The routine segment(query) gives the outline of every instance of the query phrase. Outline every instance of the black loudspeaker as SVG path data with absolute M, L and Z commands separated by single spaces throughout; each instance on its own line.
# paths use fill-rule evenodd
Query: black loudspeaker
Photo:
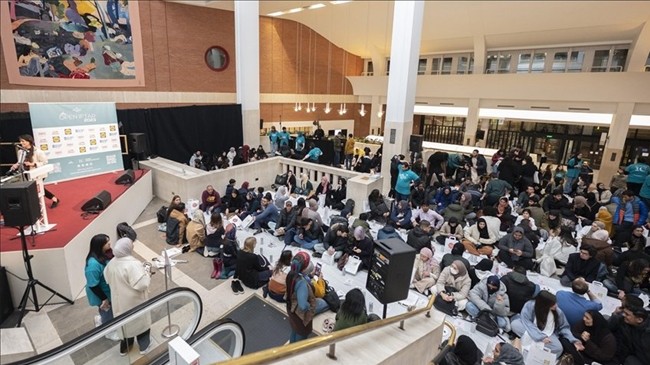
M 81 209 L 86 212 L 97 212 L 103 210 L 111 204 L 112 200 L 111 196 L 108 191 L 104 190 L 100 192 L 95 196 L 84 204 Z
M 422 152 L 423 139 L 423 135 L 412 135 L 410 136 L 409 147 L 409 151 L 414 152 Z
M 381 304 L 386 304 L 406 299 L 408 295 L 411 278 L 416 252 L 411 246 L 398 239 L 391 238 L 377 241 L 374 246 L 374 253 L 371 262 L 371 267 L 368 273 L 366 288 Z
M 476 140 L 483 140 L 485 137 L 485 131 L 483 130 L 477 130 L 476 135 Z
M 129 152 L 133 155 L 139 160 L 143 160 L 147 159 L 148 155 L 149 155 L 146 134 L 142 133 L 130 133 L 128 138 L 129 148 Z
M 14 310 L 11 294 L 8 281 L 7 273 L 5 267 L 0 267 L 0 323 L 4 322 L 13 312 Z
M 264 121 L 263 119 L 260 119 L 260 129 L 263 129 L 263 125 Z
M 135 180 L 135 175 L 133 169 L 128 169 L 130 170 L 125 171 L 123 175 L 122 175 L 117 179 L 115 180 L 115 184 L 119 184 L 126 185 L 132 184 Z
M 40 215 L 40 206 L 36 183 L 35 181 L 20 182 L 7 184 L 0 187 L 0 209 L 4 217 L 6 226 L 29 226 L 36 222 Z

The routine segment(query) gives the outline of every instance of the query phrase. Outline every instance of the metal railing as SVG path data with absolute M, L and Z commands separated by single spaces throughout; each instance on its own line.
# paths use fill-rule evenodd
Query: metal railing
M 404 330 L 404 321 L 424 313 L 427 318 L 430 318 L 430 314 L 435 296 L 431 296 L 428 302 L 427 306 L 404 313 L 393 317 L 371 322 L 353 327 L 290 344 L 280 347 L 272 348 L 247 355 L 222 363 L 232 365 L 265 364 L 281 360 L 325 346 L 329 346 L 329 350 L 326 356 L 332 359 L 336 359 L 335 349 L 337 343 L 359 335 L 363 333 L 375 330 L 399 322 L 399 328 Z M 451 335 L 447 342 L 450 346 L 455 340 L 456 334 L 456 330 L 452 323 L 446 320 L 443 324 L 451 329 Z
M 299 176 L 303 172 L 308 174 L 310 182 L 315 186 L 320 183 L 320 179 L 324 176 L 326 176 L 332 184 L 337 184 L 340 177 L 348 180 L 353 177 L 365 174 L 357 172 L 308 162 L 281 157 L 280 160 L 280 165 L 281 173 L 285 173 L 290 170 L 293 172 L 298 182 Z

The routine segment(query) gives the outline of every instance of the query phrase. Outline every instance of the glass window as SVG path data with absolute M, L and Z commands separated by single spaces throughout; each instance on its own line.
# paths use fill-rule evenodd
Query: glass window
M 474 73 L 473 72 L 474 62 L 474 58 L 472 54 L 469 59 L 469 64 L 467 73 L 470 74 Z M 650 56 L 649 59 L 650 61 Z
M 610 72 L 620 72 L 624 71 L 628 50 L 626 49 L 617 49 L 613 51 L 611 65 L 609 69 Z
M 367 75 L 372 76 L 374 72 L 374 68 L 373 63 L 372 61 L 368 61 L 367 68 Z
M 499 54 L 499 64 L 498 73 L 509 73 L 510 71 L 511 54 Z
M 426 70 L 427 63 L 427 59 L 419 59 L 418 70 L 418 75 L 424 75 Z
M 440 73 L 440 67 L 441 59 L 439 58 L 432 58 L 431 74 L 432 74 L 436 75 Z
M 565 72 L 567 61 L 567 52 L 556 52 L 554 56 L 554 58 L 552 66 L 552 72 Z
M 490 74 L 491 73 L 496 73 L 497 67 L 498 61 L 497 63 L 498 58 L 498 54 L 491 54 L 493 55 L 488 55 L 486 61 L 486 73 Z
M 460 57 L 459 57 L 457 73 L 459 74 L 463 74 L 467 73 L 468 67 L 468 57 L 462 56 Z
M 570 72 L 581 72 L 584 59 L 585 52 L 583 51 L 572 51 L 571 54 L 567 71 Z
M 591 70 L 591 72 L 607 72 L 607 66 L 609 58 L 610 50 L 596 50 L 595 52 Z
M 390 60 L 387 60 L 386 71 L 386 75 L 389 75 L 390 65 Z
M 540 73 L 544 71 L 545 65 L 546 53 L 535 53 L 533 57 L 531 68 L 531 72 L 534 73 Z
M 517 73 L 528 73 L 530 65 L 531 57 L 530 53 L 521 53 L 520 55 L 519 53 L 519 58 L 517 66 Z
M 442 65 L 442 69 L 441 74 L 443 74 L 447 75 L 451 74 L 452 62 L 453 58 L 451 57 L 444 57 L 443 60 Z

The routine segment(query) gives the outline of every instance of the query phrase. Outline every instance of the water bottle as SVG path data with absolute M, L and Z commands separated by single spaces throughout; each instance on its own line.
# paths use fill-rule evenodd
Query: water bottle
M 346 271 L 344 266 L 342 270 L 342 275 L 345 276 L 346 276 Z
M 264 248 L 260 247 L 260 255 L 264 256 L 263 255 L 263 249 Z
M 270 263 L 272 264 L 273 262 L 273 255 L 271 254 L 269 258 Z
M 373 313 L 373 304 L 375 304 L 371 301 L 370 303 L 369 301 L 369 313 Z

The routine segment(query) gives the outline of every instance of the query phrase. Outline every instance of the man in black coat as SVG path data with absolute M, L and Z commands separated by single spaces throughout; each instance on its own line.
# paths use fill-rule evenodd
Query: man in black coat
M 527 277 L 525 268 L 516 265 L 513 270 L 501 278 L 501 281 L 506 285 L 508 296 L 510 300 L 510 311 L 513 313 L 520 313 L 525 303 L 535 297 L 540 290 L 538 285 L 530 281 Z
M 598 278 L 598 274 L 601 262 L 596 259 L 597 250 L 593 247 L 588 245 L 582 245 L 579 252 L 577 253 L 570 254 L 565 267 L 565 270 L 560 279 L 560 283 L 564 286 L 570 286 L 573 280 L 579 277 L 583 278 L 588 282 L 592 282 Z
M 422 220 L 417 227 L 413 228 L 408 234 L 407 239 L 407 244 L 414 248 L 418 253 L 423 248 L 431 248 L 431 234 L 430 236 L 431 228 L 431 223 L 425 220 Z

